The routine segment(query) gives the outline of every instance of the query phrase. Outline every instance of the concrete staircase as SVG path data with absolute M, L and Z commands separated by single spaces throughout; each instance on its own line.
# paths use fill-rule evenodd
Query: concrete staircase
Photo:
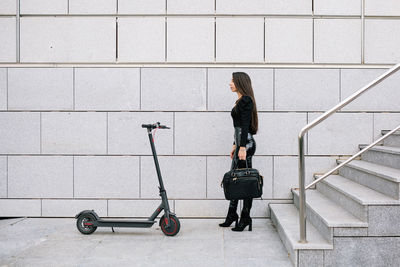
M 340 169 L 337 175 L 332 175 L 316 184 L 316 188 L 306 190 L 307 244 L 299 244 L 299 191 L 292 189 L 294 204 L 269 204 L 271 212 L 271 218 L 288 252 L 290 258 L 294 266 L 364 266 L 400 266 L 400 144 L 400 133 L 397 132 L 384 141 L 383 145 L 377 146 L 366 152 L 361 156 L 361 160 L 355 160 Z M 361 150 L 366 145 L 359 145 Z M 336 161 L 341 164 L 341 159 Z M 318 174 L 313 177 L 318 179 Z M 383 135 L 388 131 L 382 131 Z

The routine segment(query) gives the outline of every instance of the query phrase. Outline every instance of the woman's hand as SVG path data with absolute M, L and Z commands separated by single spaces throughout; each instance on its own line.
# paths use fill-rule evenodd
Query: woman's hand
M 246 148 L 244 147 L 240 147 L 238 155 L 240 161 L 241 160 L 246 160 Z
M 234 154 L 236 147 L 236 145 L 233 145 L 232 150 L 230 154 L 231 159 L 233 159 Z

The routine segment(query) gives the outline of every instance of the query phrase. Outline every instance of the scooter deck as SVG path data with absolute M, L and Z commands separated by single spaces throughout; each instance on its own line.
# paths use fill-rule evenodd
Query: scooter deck
M 145 228 L 149 228 L 157 221 L 141 220 L 113 220 L 107 219 L 109 220 L 103 219 L 99 219 L 101 220 L 93 221 L 93 226 L 102 227 L 134 227 Z

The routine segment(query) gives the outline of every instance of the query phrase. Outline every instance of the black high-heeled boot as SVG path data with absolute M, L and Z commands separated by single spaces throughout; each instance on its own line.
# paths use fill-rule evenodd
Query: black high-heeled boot
M 231 229 L 231 230 L 236 231 L 243 231 L 246 226 L 249 225 L 249 231 L 252 231 L 252 220 L 250 216 L 250 211 L 252 204 L 252 198 L 247 198 L 249 199 L 244 199 L 243 208 L 241 213 L 241 217 L 239 222 L 237 226 Z
M 238 224 L 238 225 L 231 229 L 233 231 L 243 231 L 248 224 L 249 228 L 249 231 L 252 231 L 252 220 L 249 216 L 249 218 L 240 218 L 240 220 Z
M 228 213 L 226 218 L 225 221 L 225 222 L 219 224 L 220 227 L 229 227 L 235 220 L 235 228 L 238 224 L 238 221 L 239 217 L 237 213 L 236 212 L 236 208 L 229 207 Z

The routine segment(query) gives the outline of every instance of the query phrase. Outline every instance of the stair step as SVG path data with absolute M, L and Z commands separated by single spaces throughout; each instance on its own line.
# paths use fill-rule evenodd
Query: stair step
M 367 223 L 360 220 L 336 203 L 331 200 L 325 196 L 320 192 L 316 190 L 306 190 L 306 202 L 307 206 L 318 214 L 329 227 L 366 227 L 369 225 Z M 299 194 L 298 190 L 291 189 L 297 198 Z
M 387 146 L 400 147 L 400 131 L 397 131 L 395 132 L 384 140 L 383 142 L 385 146 Z M 382 130 L 381 133 L 383 135 L 387 134 L 390 130 Z
M 317 190 L 347 210 L 362 221 L 367 222 L 368 220 L 368 205 L 398 205 L 400 204 L 399 200 L 392 198 L 374 190 L 338 175 L 332 175 L 319 182 L 316 186 Z M 316 179 L 321 176 L 315 175 Z
M 374 163 L 398 169 L 400 169 L 400 147 L 388 146 L 376 146 L 374 147 L 373 147 L 369 150 L 361 155 L 362 160 L 363 160 Z M 362 149 L 368 145 L 359 145 L 359 148 Z
M 362 160 L 354 160 L 339 169 L 339 175 L 343 176 L 356 182 L 363 185 L 396 199 L 400 199 L 400 170 L 390 167 L 379 164 L 369 162 Z M 343 160 L 337 160 L 338 165 L 339 164 L 345 161 Z
M 381 130 L 381 134 L 384 135 L 391 131 L 392 130 Z M 400 136 L 400 130 L 398 130 L 396 131 L 391 135 L 395 135 Z
M 358 218 L 336 203 L 325 196 L 320 192 L 316 190 L 306 190 L 306 196 L 307 218 L 329 242 L 332 240 L 333 236 L 337 236 L 341 233 L 345 232 L 347 236 L 352 235 L 356 236 L 360 234 L 360 232 L 365 233 L 369 223 L 362 221 Z M 294 196 L 294 203 L 297 208 L 299 207 L 299 191 L 292 189 L 292 192 Z M 348 228 L 346 229 L 338 229 L 334 230 L 334 228 Z M 355 229 L 347 229 L 349 228 L 357 228 Z M 360 228 L 364 228 L 366 229 L 358 229 Z
M 400 147 L 384 146 L 377 145 L 369 149 L 372 151 L 379 151 L 392 154 L 400 155 Z M 360 143 L 359 148 L 362 149 L 368 145 L 364 144 L 361 144 Z
M 361 160 L 353 160 L 345 165 L 361 171 L 369 173 L 375 175 L 393 182 L 400 183 L 400 169 L 397 169 L 390 167 L 374 163 Z M 342 163 L 346 160 L 337 160 L 338 163 Z
M 300 236 L 299 231 L 299 213 L 296 207 L 292 204 L 269 204 L 271 215 L 271 219 L 276 227 L 280 237 L 287 250 L 289 254 L 290 258 L 295 266 L 299 265 L 298 264 L 298 260 L 299 250 L 333 250 L 333 244 L 328 242 L 308 220 L 306 220 L 306 231 L 307 243 L 299 243 Z
M 372 189 L 350 180 L 342 176 L 338 175 L 332 175 L 322 180 L 322 183 L 325 183 L 334 188 L 338 191 L 354 200 L 363 205 L 399 205 L 400 201 L 392 198 Z

